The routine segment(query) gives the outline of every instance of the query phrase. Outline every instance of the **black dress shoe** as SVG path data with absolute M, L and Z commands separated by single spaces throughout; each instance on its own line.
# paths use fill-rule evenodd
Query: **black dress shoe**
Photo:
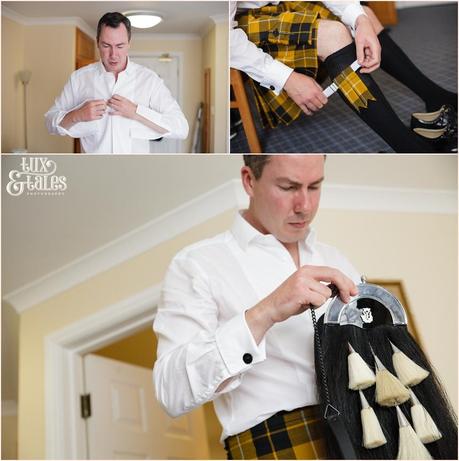
M 449 105 L 443 105 L 438 111 L 427 113 L 413 113 L 411 117 L 411 127 L 414 131 L 415 128 L 436 129 L 441 129 L 456 125 L 457 127 L 457 113 L 453 107 Z
M 442 153 L 458 153 L 458 148 L 457 125 L 455 126 L 452 125 L 445 128 L 437 129 L 414 128 L 414 132 L 429 142 L 432 146 L 435 152 Z

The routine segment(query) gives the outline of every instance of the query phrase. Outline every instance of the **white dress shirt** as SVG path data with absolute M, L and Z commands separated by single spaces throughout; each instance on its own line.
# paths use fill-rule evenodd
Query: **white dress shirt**
M 188 124 L 179 106 L 161 79 L 155 72 L 128 59 L 126 69 L 118 74 L 117 80 L 112 72 L 107 72 L 101 62 L 91 64 L 73 72 L 62 92 L 45 116 L 48 130 L 51 134 L 66 135 L 76 138 L 80 138 L 83 151 L 87 153 L 149 153 L 149 141 L 163 137 L 185 139 L 188 134 Z M 138 114 L 168 131 L 164 135 L 137 121 L 120 116 L 111 116 L 109 107 L 102 119 L 77 123 L 67 130 L 59 125 L 67 113 L 83 105 L 86 101 L 99 99 L 108 100 L 114 93 L 122 96 L 137 104 L 137 115 Z
M 231 11 L 232 29 L 230 33 L 230 63 L 231 67 L 241 70 L 247 74 L 262 86 L 273 90 L 275 94 L 279 94 L 293 70 L 289 67 L 281 62 L 274 59 L 268 54 L 248 40 L 247 36 L 243 30 L 239 28 L 235 28 L 238 24 L 234 20 L 237 9 L 245 9 L 260 8 L 268 4 L 272 4 L 276 5 L 281 2 L 271 2 L 243 1 L 241 2 L 231 1 Z M 350 28 L 353 34 L 357 17 L 365 13 L 359 1 L 323 1 L 322 3 L 330 10 L 339 17 L 344 24 Z
M 222 439 L 250 428 L 281 410 L 289 410 L 318 403 L 313 352 L 313 326 L 309 310 L 274 325 L 257 346 L 245 320 L 245 311 L 275 290 L 282 282 L 297 270 L 294 261 L 287 250 L 274 236 L 261 234 L 238 213 L 231 230 L 187 247 L 175 256 L 166 274 L 154 327 L 158 340 L 158 357 L 154 367 L 154 380 L 157 399 L 171 416 L 179 416 L 212 399 L 217 415 L 223 427 Z M 317 242 L 314 231 L 310 230 L 305 240 L 299 243 L 300 265 L 325 265 L 337 268 L 357 282 L 361 279 L 353 266 L 333 247 Z M 219 385 L 228 378 L 232 378 L 221 392 L 215 392 Z M 254 360 L 248 364 L 243 361 L 244 354 L 250 354 Z M 316 310 L 318 318 L 325 311 L 325 305 Z

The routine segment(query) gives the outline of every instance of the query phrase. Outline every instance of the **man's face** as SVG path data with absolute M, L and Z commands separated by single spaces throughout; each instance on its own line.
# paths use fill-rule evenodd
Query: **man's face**
M 324 156 L 290 155 L 279 156 L 273 154 L 265 166 L 260 178 L 255 180 L 249 167 L 243 167 L 241 171 L 244 187 L 250 198 L 250 205 L 245 217 L 256 229 L 265 234 L 272 234 L 282 243 L 292 243 L 304 239 L 309 227 L 318 209 L 321 190 L 321 185 L 324 175 Z
M 121 23 L 117 28 L 114 28 L 104 25 L 101 30 L 98 43 L 98 47 L 102 62 L 107 72 L 119 73 L 124 70 L 127 64 L 127 60 L 129 48 L 129 42 L 127 30 L 124 24 Z

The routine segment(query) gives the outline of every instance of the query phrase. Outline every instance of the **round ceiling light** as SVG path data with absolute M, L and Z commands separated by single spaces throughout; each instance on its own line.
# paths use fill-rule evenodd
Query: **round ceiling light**
M 151 28 L 157 25 L 162 21 L 162 17 L 158 14 L 154 12 L 150 11 L 128 11 L 123 14 L 130 20 L 132 27 L 144 29 L 147 28 Z

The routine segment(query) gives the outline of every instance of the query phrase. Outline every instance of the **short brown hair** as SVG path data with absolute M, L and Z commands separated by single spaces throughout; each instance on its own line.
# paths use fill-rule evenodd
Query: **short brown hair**
M 257 180 L 261 177 L 263 170 L 265 166 L 269 161 L 271 156 L 269 155 L 243 155 L 244 162 L 245 166 L 248 166 L 251 170 L 256 180 Z
M 102 30 L 102 27 L 105 26 L 113 28 L 119 28 L 120 24 L 124 24 L 126 28 L 128 36 L 128 42 L 131 38 L 131 25 L 130 21 L 127 17 L 122 14 L 118 12 L 110 12 L 103 15 L 100 19 L 98 23 L 97 30 L 97 43 L 99 42 L 99 38 Z

